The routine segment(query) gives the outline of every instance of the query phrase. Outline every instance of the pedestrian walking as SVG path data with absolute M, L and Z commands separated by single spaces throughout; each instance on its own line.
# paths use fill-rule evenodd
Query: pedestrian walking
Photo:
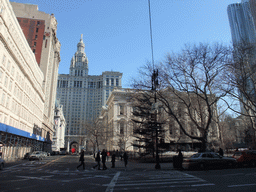
M 124 152 L 123 156 L 125 167 L 127 166 L 128 160 L 128 156 L 126 152 Z
M 180 149 L 178 149 L 178 168 L 181 170 L 183 170 L 182 164 L 183 160 L 183 156 Z
M 107 152 L 106 154 L 105 150 L 104 148 L 101 154 L 102 156 L 103 170 L 106 170 L 107 168 L 105 162 L 106 164 L 106 160 Z
M 111 158 L 112 166 L 111 168 L 115 168 L 115 157 L 116 159 L 115 150 L 112 155 L 112 160 Z
M 222 147 L 221 149 L 220 147 L 218 152 L 220 156 L 223 156 L 223 152 Z
M 119 151 L 117 149 L 116 154 L 116 156 L 119 161 Z
M 97 163 L 94 167 L 93 165 L 94 170 L 97 166 L 99 171 L 100 169 L 100 152 L 98 152 L 96 156 L 95 160 Z
M 77 166 L 77 171 L 79 167 L 82 166 L 83 166 L 83 170 L 85 170 L 84 156 L 84 151 L 82 148 L 81 151 L 79 161 L 81 162 L 80 165 Z

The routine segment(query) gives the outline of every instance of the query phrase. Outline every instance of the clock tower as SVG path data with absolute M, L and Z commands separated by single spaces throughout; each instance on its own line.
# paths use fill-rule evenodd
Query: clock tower
M 70 70 L 69 74 L 72 76 L 87 76 L 88 74 L 88 60 L 86 55 L 84 51 L 85 45 L 83 41 L 83 35 L 81 34 L 80 42 L 77 45 L 77 50 L 73 57 L 72 57 L 71 61 Z

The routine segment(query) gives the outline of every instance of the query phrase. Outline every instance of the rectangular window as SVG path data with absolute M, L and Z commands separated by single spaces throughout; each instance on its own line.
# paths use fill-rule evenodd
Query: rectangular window
M 35 41 L 34 43 L 34 47 L 35 47 L 37 43 Z
M 39 36 L 35 35 L 35 39 L 37 39 L 37 37 Z
M 6 56 L 4 54 L 2 60 L 2 65 L 5 66 Z
M 109 78 L 106 78 L 106 85 L 109 86 Z
M 116 86 L 119 86 L 119 79 L 116 79 Z
M 0 83 L 2 83 L 3 72 L 0 70 Z
M 172 135 L 173 133 L 173 126 L 171 122 L 169 124 L 169 134 Z
M 123 135 L 124 133 L 124 122 L 121 122 L 120 125 L 120 134 Z
M 7 70 L 10 71 L 11 62 L 9 61 L 8 60 L 7 66 Z
M 111 86 L 114 86 L 114 80 L 115 79 L 111 78 Z
M 14 66 L 12 66 L 11 75 L 14 76 L 15 69 Z
M 9 91 L 13 90 L 12 89 L 12 80 L 10 80 L 9 85 Z
M 8 77 L 6 75 L 5 79 L 5 83 L 4 84 L 6 88 L 8 84 Z
M 2 94 L 2 99 L 1 104 L 4 105 L 5 101 L 5 93 Z
M 40 31 L 39 30 L 39 28 L 36 28 L 36 32 Z
M 35 54 L 35 49 L 33 49 L 33 53 Z
M 124 115 L 124 105 L 122 103 L 120 106 L 120 115 Z
M 10 107 L 9 106 L 9 97 L 7 95 L 6 102 L 6 108 Z

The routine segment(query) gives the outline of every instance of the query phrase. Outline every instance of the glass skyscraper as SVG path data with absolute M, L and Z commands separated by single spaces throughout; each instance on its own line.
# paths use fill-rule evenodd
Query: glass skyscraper
M 240 62 L 242 61 L 237 59 L 242 56 L 243 60 L 243 69 L 246 75 L 238 77 L 241 80 L 247 80 L 245 85 L 247 97 L 250 97 L 255 103 L 256 99 L 255 82 L 256 66 L 255 68 L 256 62 L 256 29 L 255 25 L 256 17 L 256 0 L 242 0 L 241 3 L 237 3 L 229 5 L 227 9 L 229 20 L 231 31 L 233 44 L 235 48 L 234 56 L 234 60 Z M 242 98 L 245 103 L 246 101 L 245 93 L 240 93 L 240 97 Z M 243 104 L 241 104 L 241 111 L 245 113 Z M 237 51 L 242 48 L 244 52 L 241 56 L 241 52 Z M 238 74 L 242 74 L 240 70 Z

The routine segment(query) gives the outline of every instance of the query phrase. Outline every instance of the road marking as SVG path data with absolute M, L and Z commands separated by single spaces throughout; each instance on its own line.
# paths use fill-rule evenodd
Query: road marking
M 66 157 L 64 156 L 63 156 L 59 158 L 51 161 L 47 163 L 40 167 L 38 168 L 42 168 L 49 165 L 54 162 L 60 159 Z
M 227 187 L 239 187 L 248 186 L 252 186 L 256 185 L 256 184 L 243 184 L 239 185 L 231 185 Z
M 160 180 L 157 182 L 153 182 L 147 183 L 149 182 L 145 183 L 139 183 L 123 184 L 116 184 L 117 187 L 130 186 L 136 186 L 151 185 L 156 185 L 171 184 L 186 183 L 191 183 L 200 182 L 197 180 L 186 181 L 182 181 L 176 182 L 178 181 L 172 182 L 161 182 Z M 105 186 L 107 186 L 107 184 L 102 185 Z M 145 182 L 145 180 L 142 181 Z
M 244 175 L 244 173 L 237 173 L 235 174 L 226 174 L 221 176 L 233 176 Z
M 212 183 L 208 183 L 206 184 L 195 184 L 190 186 L 195 187 L 203 186 L 216 185 Z
M 54 176 L 55 175 L 51 175 L 49 176 L 43 176 L 39 177 L 25 176 L 15 176 L 17 177 L 27 179 L 32 179 L 45 180 L 49 180 L 49 178 Z
M 111 181 L 107 188 L 105 192 L 113 192 L 113 190 L 117 181 L 119 176 L 121 172 L 120 171 L 116 173 L 116 174 Z

